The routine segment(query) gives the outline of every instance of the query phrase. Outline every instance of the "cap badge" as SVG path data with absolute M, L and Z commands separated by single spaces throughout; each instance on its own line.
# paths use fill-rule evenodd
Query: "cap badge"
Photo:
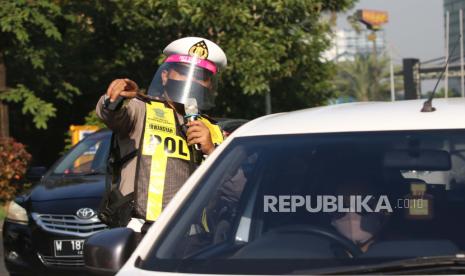
M 189 49 L 189 50 L 188 54 L 191 56 L 195 56 L 198 58 L 202 59 L 206 59 L 207 58 L 209 53 L 208 50 L 207 46 L 204 40 L 201 41 L 196 43 Z

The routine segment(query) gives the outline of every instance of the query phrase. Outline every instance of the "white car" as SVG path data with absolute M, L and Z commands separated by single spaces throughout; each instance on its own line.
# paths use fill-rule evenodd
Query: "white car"
M 355 103 L 315 108 L 266 116 L 247 123 L 231 135 L 190 177 L 135 249 L 135 236 L 131 229 L 124 228 L 114 229 L 97 234 L 88 240 L 85 247 L 85 259 L 87 267 L 95 272 L 123 275 L 240 274 L 266 275 L 273 274 L 406 273 L 410 274 L 425 273 L 465 273 L 465 142 L 465 99 L 434 99 L 435 112 L 420 112 L 424 100 Z

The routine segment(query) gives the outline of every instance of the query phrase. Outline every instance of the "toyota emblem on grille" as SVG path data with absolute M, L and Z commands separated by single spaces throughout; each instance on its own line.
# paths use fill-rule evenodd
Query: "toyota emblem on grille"
M 83 219 L 88 219 L 92 218 L 95 214 L 95 212 L 90 208 L 82 208 L 78 210 L 77 210 L 76 214 L 78 218 Z

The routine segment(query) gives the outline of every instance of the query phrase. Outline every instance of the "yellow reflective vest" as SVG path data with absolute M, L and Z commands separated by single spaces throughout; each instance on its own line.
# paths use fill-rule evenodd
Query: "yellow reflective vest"
M 134 211 L 135 215 L 148 221 L 155 221 L 158 217 L 164 208 L 194 170 L 198 164 L 193 164 L 193 156 L 194 152 L 187 146 L 187 142 L 185 134 L 174 110 L 163 102 L 153 101 L 146 103 L 146 112 L 143 133 L 138 156 L 134 194 L 135 192 Z M 206 117 L 202 117 L 198 118 L 209 128 L 213 143 L 218 146 L 223 140 L 222 130 L 211 120 Z

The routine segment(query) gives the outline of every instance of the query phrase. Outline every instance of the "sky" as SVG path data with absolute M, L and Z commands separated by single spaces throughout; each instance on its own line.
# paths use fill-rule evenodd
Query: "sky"
M 353 11 L 359 9 L 371 9 L 387 11 L 389 14 L 389 21 L 385 26 L 385 35 L 388 46 L 392 51 L 394 62 L 401 65 L 402 58 L 418 58 L 422 61 L 444 56 L 444 31 L 443 0 L 360 0 L 356 5 Z M 346 18 L 348 14 L 338 14 L 338 27 L 343 28 L 349 28 Z

